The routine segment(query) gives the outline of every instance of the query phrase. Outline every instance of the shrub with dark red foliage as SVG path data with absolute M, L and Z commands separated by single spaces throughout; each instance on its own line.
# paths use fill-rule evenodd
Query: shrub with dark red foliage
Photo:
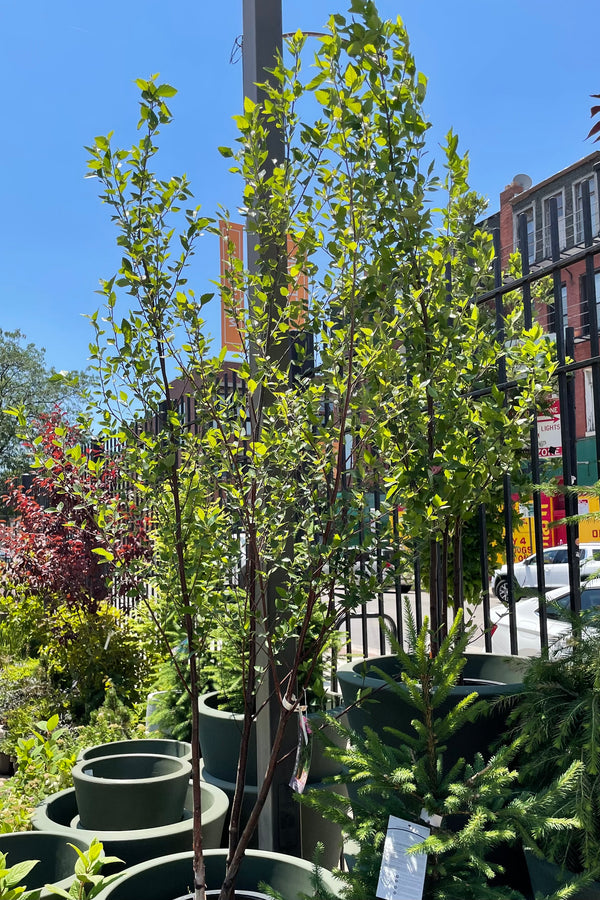
M 109 594 L 133 594 L 139 589 L 134 563 L 147 557 L 150 552 L 147 520 L 119 475 L 119 459 L 114 455 L 105 455 L 101 449 L 89 442 L 81 429 L 68 423 L 59 408 L 36 422 L 26 443 L 35 460 L 35 473 L 30 487 L 12 485 L 3 501 L 14 511 L 15 518 L 11 526 L 0 526 L 0 540 L 7 558 L 5 576 L 9 582 L 27 587 L 34 593 L 94 613 Z

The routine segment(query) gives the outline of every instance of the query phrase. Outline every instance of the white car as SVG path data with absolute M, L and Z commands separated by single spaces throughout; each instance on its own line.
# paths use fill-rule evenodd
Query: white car
M 514 607 L 516 622 L 518 656 L 535 656 L 540 654 L 540 633 L 539 602 L 537 597 L 521 599 Z M 570 608 L 570 589 L 563 587 L 549 592 L 546 596 L 547 605 L 546 614 L 548 641 L 549 647 L 570 634 L 567 612 Z M 511 651 L 510 640 L 509 611 L 505 606 L 495 606 L 490 611 L 492 626 L 492 649 L 495 654 L 510 655 Z M 582 612 L 594 610 L 600 614 L 600 578 L 592 578 L 583 585 L 581 591 L 581 606 Z M 562 648 L 563 644 L 559 643 L 558 648 Z
M 545 587 L 547 591 L 569 584 L 567 544 L 545 549 L 543 553 L 544 563 Z M 581 543 L 579 547 L 580 574 L 582 580 L 600 571 L 600 543 Z M 536 558 L 535 554 L 514 565 L 514 574 L 516 582 L 521 588 L 537 591 L 538 580 Z M 493 573 L 492 578 L 493 591 L 498 599 L 505 604 L 508 600 L 508 589 L 507 566 L 504 565 Z

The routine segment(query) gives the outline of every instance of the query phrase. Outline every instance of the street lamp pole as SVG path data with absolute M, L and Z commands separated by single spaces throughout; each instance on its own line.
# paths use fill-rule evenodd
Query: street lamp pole
M 282 0 L 243 0 L 243 95 L 260 105 L 265 94 L 256 84 L 270 81 L 271 77 L 267 70 L 273 68 L 282 49 Z M 297 735 L 294 728 L 290 728 L 280 752 L 288 762 L 276 768 L 275 775 L 266 804 L 259 820 L 258 837 L 260 848 L 300 855 L 301 847 L 299 805 L 295 802 L 289 783 L 294 760 Z M 257 722 L 257 773 L 259 787 L 268 765 L 280 711 L 277 698 L 273 690 L 273 677 L 267 665 L 257 692 L 256 704 L 259 711 Z M 285 149 L 281 129 L 270 128 L 267 135 L 268 158 L 265 164 L 268 176 L 272 173 L 274 161 L 284 159 Z M 282 579 L 273 574 L 269 580 L 265 628 L 277 620 L 276 588 Z M 261 263 L 257 248 L 258 236 L 247 230 L 247 256 L 249 271 L 257 272 Z M 271 246 L 278 266 L 285 265 L 285 234 L 280 246 Z M 275 352 L 284 359 L 287 351 L 280 347 Z M 250 315 L 253 298 L 248 297 Z M 275 296 L 271 302 L 279 302 Z

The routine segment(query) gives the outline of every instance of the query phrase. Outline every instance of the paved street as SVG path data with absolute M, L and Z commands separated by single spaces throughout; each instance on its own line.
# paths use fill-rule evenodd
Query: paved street
M 385 642 L 385 649 L 381 649 L 379 620 L 380 614 L 378 598 L 367 603 L 366 610 L 369 617 L 366 623 L 366 640 L 363 631 L 363 624 L 359 617 L 351 620 L 351 630 L 352 652 L 359 656 L 364 655 L 364 647 L 366 642 L 367 656 L 376 656 L 384 652 L 390 652 L 389 640 Z M 474 641 L 468 646 L 471 652 L 485 652 L 483 633 L 483 610 L 480 605 L 472 614 L 472 620 L 477 628 L 477 635 Z M 388 592 L 383 594 L 383 608 L 385 616 L 389 616 L 392 621 L 396 621 L 396 595 Z M 415 596 L 412 592 L 403 596 L 403 621 L 404 647 L 408 647 L 406 638 L 407 630 L 406 610 L 404 608 L 404 598 L 408 596 L 414 616 L 415 610 Z M 428 614 L 429 596 L 427 592 L 422 592 L 422 608 L 424 616 Z M 492 595 L 491 600 L 492 606 L 499 602 Z

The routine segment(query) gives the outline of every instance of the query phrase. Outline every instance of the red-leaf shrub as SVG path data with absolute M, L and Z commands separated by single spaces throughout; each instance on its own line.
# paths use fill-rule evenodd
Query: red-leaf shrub
M 15 518 L 10 526 L 0 526 L 0 539 L 6 558 L 6 579 L 50 600 L 56 598 L 67 605 L 94 613 L 100 602 L 111 596 L 134 594 L 142 588 L 136 577 L 136 561 L 147 557 L 150 552 L 147 518 L 139 508 L 131 492 L 119 477 L 119 459 L 115 454 L 108 455 L 88 441 L 81 429 L 68 423 L 59 408 L 43 417 L 33 424 L 31 436 L 25 443 L 33 455 L 35 471 L 30 486 L 12 485 L 3 501 L 15 512 Z

